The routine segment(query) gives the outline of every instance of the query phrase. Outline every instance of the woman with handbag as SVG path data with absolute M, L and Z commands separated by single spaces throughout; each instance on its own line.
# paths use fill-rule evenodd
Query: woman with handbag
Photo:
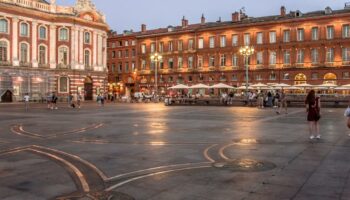
M 320 98 L 321 97 L 316 97 L 315 92 L 314 90 L 311 90 L 308 94 L 305 101 L 306 108 L 307 114 L 307 120 L 309 124 L 309 132 L 311 141 L 313 138 L 320 139 L 321 137 L 319 130 L 319 121 L 321 117 L 320 112 L 321 105 Z

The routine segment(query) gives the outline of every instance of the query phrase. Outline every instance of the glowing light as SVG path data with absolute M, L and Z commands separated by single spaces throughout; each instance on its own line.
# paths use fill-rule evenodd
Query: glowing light
M 151 142 L 149 143 L 153 146 L 163 146 L 167 143 L 159 141 L 154 141 L 156 142 Z

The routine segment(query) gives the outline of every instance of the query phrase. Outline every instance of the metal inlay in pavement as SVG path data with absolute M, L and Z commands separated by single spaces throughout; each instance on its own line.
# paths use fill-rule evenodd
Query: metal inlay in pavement
M 235 172 L 257 172 L 268 171 L 273 169 L 277 167 L 276 166 L 274 163 L 266 161 L 260 161 L 249 159 L 238 159 L 231 161 L 219 162 L 213 163 L 213 167 L 221 169 L 229 169 Z

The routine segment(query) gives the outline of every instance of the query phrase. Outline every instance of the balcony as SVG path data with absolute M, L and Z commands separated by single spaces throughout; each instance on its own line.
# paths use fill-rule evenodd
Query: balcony
M 86 64 L 84 69 L 87 71 L 93 71 L 95 69 L 91 66 L 87 65 Z
M 297 68 L 304 68 L 305 67 L 304 63 L 296 63 L 295 66 Z
M 342 61 L 342 66 L 350 66 L 350 61 Z
M 292 68 L 292 66 L 289 62 L 288 64 L 286 63 L 281 66 L 284 68 Z
M 22 60 L 19 64 L 20 67 L 32 67 L 32 64 L 28 62 L 22 62 Z
M 276 64 L 271 64 L 267 67 L 270 69 L 276 69 Z
M 210 71 L 215 71 L 216 69 L 216 67 L 215 66 L 211 66 L 207 69 Z
M 255 69 L 259 70 L 260 69 L 264 69 L 264 65 L 260 64 L 257 64 L 255 68 Z
M 47 69 L 51 67 L 50 66 L 49 64 L 38 64 L 38 67 L 43 69 Z
M 58 69 L 71 69 L 71 66 L 67 64 L 60 63 L 59 65 L 58 63 Z
M 0 66 L 10 66 L 13 64 L 11 62 L 7 61 L 0 61 Z
M 325 62 L 325 66 L 328 67 L 335 67 L 335 63 L 333 62 Z

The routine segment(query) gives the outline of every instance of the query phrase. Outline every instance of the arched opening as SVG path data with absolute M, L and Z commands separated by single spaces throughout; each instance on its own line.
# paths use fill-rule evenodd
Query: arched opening
M 91 78 L 92 77 L 86 77 L 84 81 L 84 99 L 87 100 L 93 100 L 93 82 Z
M 10 90 L 6 90 L 2 95 L 1 93 L 1 102 L 12 102 L 13 100 L 12 96 L 13 96 L 12 92 Z
M 294 84 L 296 85 L 303 84 L 307 83 L 307 78 L 305 74 L 300 73 L 296 75 L 294 80 L 295 82 Z
M 328 73 L 326 74 L 325 74 L 324 78 L 324 82 L 322 83 L 327 84 L 333 84 L 337 85 L 337 76 L 333 73 Z

